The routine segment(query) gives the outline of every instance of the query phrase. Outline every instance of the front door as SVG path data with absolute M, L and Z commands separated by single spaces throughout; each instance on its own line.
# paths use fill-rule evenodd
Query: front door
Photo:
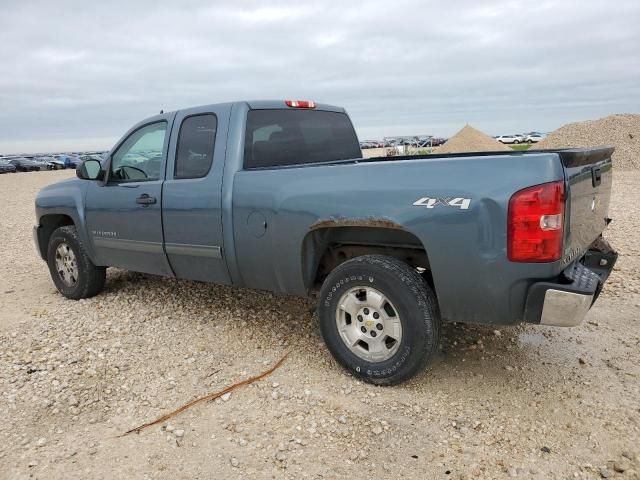
M 163 248 L 162 218 L 161 214 L 162 188 L 170 124 L 165 119 L 135 128 L 113 153 L 109 162 L 106 183 L 89 182 L 85 203 L 87 228 L 95 251 L 97 264 L 118 267 L 130 270 L 161 275 L 173 275 Z
M 169 159 L 163 191 L 162 204 L 165 250 L 171 266 L 177 277 L 222 284 L 230 284 L 230 277 L 224 257 L 221 210 L 223 169 L 225 160 L 225 147 L 230 109 L 227 105 L 190 109 L 188 113 L 178 112 L 174 122 L 174 130 L 179 133 L 172 136 L 169 152 Z

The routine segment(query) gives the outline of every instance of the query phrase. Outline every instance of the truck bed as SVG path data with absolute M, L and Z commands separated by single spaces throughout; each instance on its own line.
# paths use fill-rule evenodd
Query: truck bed
M 614 150 L 613 146 L 603 146 L 595 148 L 575 148 L 553 149 L 531 149 L 524 151 L 492 151 L 449 153 L 438 154 L 438 153 L 411 155 L 402 155 L 354 158 L 324 162 L 317 162 L 309 164 L 304 164 L 286 165 L 267 167 L 259 167 L 253 168 L 251 170 L 281 168 L 296 168 L 326 165 L 358 163 L 385 162 L 457 158 L 484 157 L 507 156 L 515 156 L 519 157 L 543 153 L 558 153 L 565 167 L 575 167 L 601 161 L 610 157 Z

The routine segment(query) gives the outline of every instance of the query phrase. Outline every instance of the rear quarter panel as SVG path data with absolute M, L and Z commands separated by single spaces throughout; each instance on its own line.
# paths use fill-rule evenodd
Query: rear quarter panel
M 305 285 L 302 263 L 302 243 L 314 223 L 327 219 L 376 218 L 395 222 L 419 238 L 428 253 L 442 315 L 445 320 L 488 323 L 512 323 L 521 319 L 527 287 L 536 279 L 548 278 L 560 272 L 560 262 L 541 264 L 517 264 L 506 260 L 506 224 L 508 201 L 514 192 L 525 187 L 564 178 L 561 164 L 556 153 L 542 153 L 523 156 L 499 156 L 406 160 L 240 171 L 234 175 L 233 198 L 235 255 L 242 283 L 249 287 L 305 295 L 310 285 Z M 460 197 L 472 199 L 468 210 L 439 205 L 432 209 L 412 205 L 422 197 Z M 262 236 L 255 236 L 255 217 L 265 220 L 267 227 Z

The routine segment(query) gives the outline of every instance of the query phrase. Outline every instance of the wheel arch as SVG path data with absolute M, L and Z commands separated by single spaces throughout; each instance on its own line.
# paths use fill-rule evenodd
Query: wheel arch
M 328 274 L 339 265 L 350 259 L 358 256 L 374 254 L 385 255 L 396 258 L 420 270 L 422 275 L 436 293 L 427 249 L 420 239 L 400 225 L 389 221 L 346 221 L 335 224 L 324 222 L 315 225 L 305 236 L 302 247 L 302 265 L 305 288 L 309 292 L 318 289 Z
M 40 255 L 46 261 L 47 253 L 47 249 L 50 237 L 56 229 L 65 226 L 76 226 L 76 225 L 72 217 L 66 214 L 56 213 L 52 213 L 41 216 L 39 220 L 39 227 L 37 231 L 38 239 L 38 247 Z

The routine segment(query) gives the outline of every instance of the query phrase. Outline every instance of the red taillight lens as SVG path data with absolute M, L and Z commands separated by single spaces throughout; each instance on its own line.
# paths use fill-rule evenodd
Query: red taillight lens
M 296 108 L 305 108 L 312 109 L 316 107 L 315 102 L 311 101 L 303 100 L 285 100 L 285 104 L 289 107 Z
M 560 259 L 562 254 L 565 198 L 563 180 L 534 186 L 516 192 L 509 201 L 508 214 L 508 242 L 507 246 L 508 260 L 516 262 L 551 262 Z

